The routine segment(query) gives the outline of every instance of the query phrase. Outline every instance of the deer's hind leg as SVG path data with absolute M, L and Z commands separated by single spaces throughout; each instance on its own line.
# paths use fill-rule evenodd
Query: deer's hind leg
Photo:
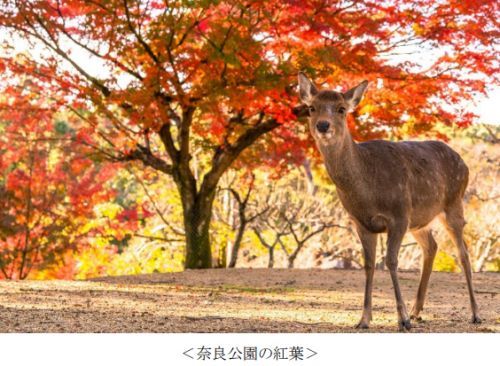
M 417 293 L 415 302 L 411 314 L 411 319 L 422 320 L 419 314 L 423 309 L 428 284 L 437 250 L 437 244 L 433 237 L 430 229 L 426 228 L 411 232 L 413 236 L 422 249 L 423 258 L 420 282 Z
M 468 250 L 463 239 L 463 229 L 465 222 L 463 215 L 462 200 L 458 200 L 445 209 L 445 216 L 443 222 L 444 225 L 457 248 L 460 260 L 461 268 L 465 275 L 469 294 L 472 313 L 471 323 L 480 323 L 481 320 L 478 314 L 478 308 L 475 297 L 472 281 L 472 273 Z
M 388 228 L 387 252 L 386 257 L 386 264 L 389 270 L 393 284 L 397 307 L 399 328 L 400 331 L 407 331 L 411 329 L 411 322 L 408 316 L 405 304 L 402 295 L 399 284 L 397 272 L 398 268 L 398 256 L 402 240 L 407 229 L 408 221 L 404 220 L 399 221 L 401 222 L 397 222 Z

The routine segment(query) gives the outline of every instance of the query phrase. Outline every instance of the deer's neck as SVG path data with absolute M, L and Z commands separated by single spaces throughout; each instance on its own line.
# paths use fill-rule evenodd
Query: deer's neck
M 361 158 L 359 148 L 348 133 L 344 139 L 332 145 L 320 145 L 320 150 L 322 154 L 329 174 L 338 189 L 345 190 L 352 190 L 363 182 L 360 178 L 361 172 Z

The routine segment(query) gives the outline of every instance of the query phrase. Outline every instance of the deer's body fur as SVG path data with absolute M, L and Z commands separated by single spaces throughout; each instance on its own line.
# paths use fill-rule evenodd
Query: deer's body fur
M 404 234 L 409 230 L 423 249 L 422 275 L 411 317 L 418 319 L 423 306 L 428 282 L 437 249 L 437 245 L 428 226 L 434 218 L 440 217 L 458 249 L 461 264 L 467 280 L 474 322 L 480 322 L 472 284 L 472 277 L 468 253 L 462 235 L 464 224 L 462 201 L 468 182 L 468 168 L 458 153 L 440 141 L 415 141 L 395 142 L 376 140 L 357 144 L 353 140 L 346 126 L 346 111 L 356 108 L 367 86 L 365 82 L 343 94 L 332 91 L 319 91 L 303 74 L 299 74 L 299 81 L 301 100 L 310 107 L 310 129 L 324 160 L 329 175 L 336 186 L 340 200 L 354 222 L 363 247 L 366 277 L 364 309 L 358 327 L 367 328 L 371 319 L 371 303 L 377 234 L 384 232 L 388 234 L 386 261 L 393 283 L 397 305 L 400 330 L 410 330 L 410 322 L 400 290 L 397 276 L 398 254 Z
M 385 232 L 388 226 L 403 215 L 409 219 L 408 228 L 412 230 L 425 228 L 437 215 L 445 212 L 446 207 L 462 199 L 468 180 L 468 168 L 458 154 L 445 144 L 437 141 L 413 142 L 401 142 L 397 143 L 380 140 L 375 140 L 358 144 L 352 143 L 347 154 L 343 149 L 337 151 L 326 146 L 319 145 L 329 174 L 336 186 L 339 197 L 348 213 L 360 224 L 369 231 L 375 233 Z

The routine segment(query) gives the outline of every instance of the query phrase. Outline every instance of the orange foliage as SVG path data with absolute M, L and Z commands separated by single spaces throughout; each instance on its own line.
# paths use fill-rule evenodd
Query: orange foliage
M 54 111 L 73 111 L 81 120 L 74 127 L 73 153 L 87 147 L 106 159 L 126 161 L 135 160 L 174 178 L 183 204 L 188 248 L 202 248 L 205 258 L 195 258 L 195 250 L 188 250 L 187 265 L 209 266 L 208 230 L 214 193 L 222 175 L 231 165 L 250 169 L 263 164 L 276 169 L 303 162 L 306 152 L 311 145 L 305 127 L 291 111 L 298 101 L 295 89 L 297 72 L 301 70 L 324 86 L 346 89 L 367 78 L 371 85 L 356 120 L 348 121 L 357 140 L 405 134 L 416 135 L 431 132 L 437 122 L 461 127 L 469 125 L 475 116 L 464 109 L 465 102 L 486 91 L 489 82 L 498 82 L 498 50 L 494 49 L 498 36 L 499 2 L 494 0 L 474 1 L 453 0 L 353 1 L 288 0 L 282 1 L 249 0 L 206 1 L 110 0 L 105 2 L 71 1 L 26 1 L 0 0 L 0 30 L 9 32 L 0 61 L 2 97 L 1 104 L 12 133 L 30 128 L 43 136 L 47 120 Z M 41 191 L 44 186 L 64 187 L 74 211 L 85 212 L 91 205 L 88 200 L 105 199 L 107 194 L 100 186 L 109 176 L 108 168 L 97 169 L 93 161 L 81 159 L 74 155 L 69 169 L 79 178 L 68 185 L 67 171 L 61 168 L 54 177 L 44 175 L 42 166 L 35 166 L 37 177 L 31 187 Z M 8 189 L 21 185 L 25 188 L 30 176 L 23 170 L 9 175 L 7 182 Z M 24 112 L 38 92 L 51 98 L 39 104 L 36 117 Z M 18 38 L 37 44 L 35 52 L 20 54 L 15 50 Z M 26 160 L 34 148 L 21 144 L 16 147 Z M 429 59 L 421 60 L 423 49 L 431 50 Z M 14 189 L 13 199 L 23 200 L 22 194 Z M 194 162 L 194 150 L 204 158 Z M 87 53 L 91 63 L 78 58 Z

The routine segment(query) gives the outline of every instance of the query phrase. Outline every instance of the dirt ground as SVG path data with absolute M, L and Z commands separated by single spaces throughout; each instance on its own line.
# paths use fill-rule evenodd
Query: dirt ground
M 0 281 L 0 332 L 354 332 L 353 325 L 360 319 L 363 298 L 364 271 L 331 270 L 241 269 L 224 270 L 220 269 L 161 274 L 100 278 L 89 281 Z M 412 332 L 500 332 L 500 273 L 477 273 L 474 277 L 482 324 L 469 324 L 470 310 L 465 281 L 462 274 L 433 273 L 426 305 L 422 314 L 423 322 L 413 324 Z M 376 271 L 375 278 L 371 332 L 397 332 L 397 316 L 389 272 Z M 403 294 L 409 308 L 416 292 L 419 274 L 415 272 L 401 272 L 400 277 Z

